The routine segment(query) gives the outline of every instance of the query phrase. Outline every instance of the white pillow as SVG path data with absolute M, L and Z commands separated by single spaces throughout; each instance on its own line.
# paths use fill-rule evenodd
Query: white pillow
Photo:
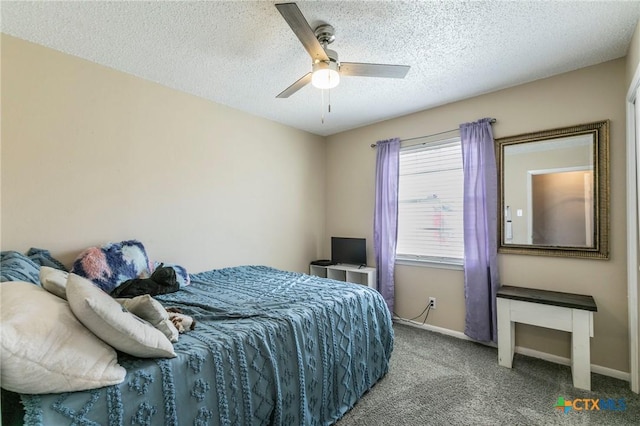
M 117 363 L 117 355 L 114 349 L 99 339 L 77 320 L 66 301 L 31 283 L 21 282 L 8 282 L 0 284 L 0 332 L 1 338 L 0 381 L 5 389 L 16 392 L 34 394 L 68 392 L 97 388 L 120 383 L 125 379 L 126 370 Z
M 114 299 L 131 313 L 147 321 L 157 329 L 161 331 L 171 342 L 178 342 L 179 332 L 169 317 L 168 313 L 161 303 L 156 300 L 148 294 L 129 298 L 120 298 Z
M 176 355 L 172 344 L 166 336 L 147 322 L 127 311 L 113 298 L 90 281 L 70 272 L 66 286 L 66 294 L 72 311 L 81 322 L 103 340 L 120 351 L 139 357 L 149 358 L 156 357 L 175 357 Z
M 50 267 L 45 266 L 41 266 L 39 274 L 40 280 L 42 285 L 46 290 L 55 295 L 66 300 L 66 282 L 68 278 L 68 274 L 67 272 Z

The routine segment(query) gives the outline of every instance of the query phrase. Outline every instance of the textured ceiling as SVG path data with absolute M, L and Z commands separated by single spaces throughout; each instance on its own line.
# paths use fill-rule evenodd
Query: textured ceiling
M 411 65 L 411 69 L 404 80 L 346 76 L 331 94 L 331 111 L 322 123 L 322 92 L 308 85 L 287 99 L 275 99 L 276 95 L 311 70 L 311 59 L 271 1 L 139 2 L 107 2 L 93 1 L 71 2 L 19 2 L 1 1 L 1 32 L 58 50 L 244 111 L 320 135 L 326 135 L 614 59 L 625 55 L 640 15 L 640 1 L 579 2 L 557 1 L 406 1 L 297 1 L 298 6 L 312 27 L 325 22 L 336 27 L 336 40 L 331 46 L 344 61 Z

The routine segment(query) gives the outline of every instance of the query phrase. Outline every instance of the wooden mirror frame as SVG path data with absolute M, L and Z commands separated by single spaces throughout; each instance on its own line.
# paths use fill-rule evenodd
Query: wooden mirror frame
M 574 258 L 609 259 L 609 212 L 610 204 L 609 195 L 610 191 L 609 170 L 609 120 L 606 120 L 574 126 L 554 129 L 495 139 L 496 158 L 498 171 L 498 253 L 504 253 L 565 257 Z M 560 246 L 554 246 L 527 244 L 506 244 L 504 240 L 505 218 L 504 189 L 504 163 L 505 159 L 504 150 L 507 146 L 543 141 L 551 141 L 555 139 L 592 133 L 594 142 L 593 158 L 594 182 L 594 232 L 593 239 L 594 243 L 592 247 Z

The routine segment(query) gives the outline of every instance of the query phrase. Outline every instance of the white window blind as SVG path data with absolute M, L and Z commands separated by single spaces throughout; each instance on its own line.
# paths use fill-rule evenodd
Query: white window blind
M 400 149 L 399 160 L 399 199 L 397 256 L 398 260 L 429 261 L 443 263 L 461 264 L 464 257 L 463 234 L 463 179 L 462 158 L 460 137 Z

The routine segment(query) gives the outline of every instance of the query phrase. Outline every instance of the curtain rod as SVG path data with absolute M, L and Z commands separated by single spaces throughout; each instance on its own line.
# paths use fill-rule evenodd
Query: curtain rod
M 452 132 L 460 129 L 458 128 L 454 129 L 452 129 L 445 131 L 428 135 L 416 137 L 405 139 L 400 140 L 400 142 L 405 142 L 420 139 L 439 135 Z M 497 120 L 493 117 L 490 121 L 491 124 L 494 124 Z M 371 144 L 371 148 L 375 148 L 377 147 L 377 143 L 373 144 Z

